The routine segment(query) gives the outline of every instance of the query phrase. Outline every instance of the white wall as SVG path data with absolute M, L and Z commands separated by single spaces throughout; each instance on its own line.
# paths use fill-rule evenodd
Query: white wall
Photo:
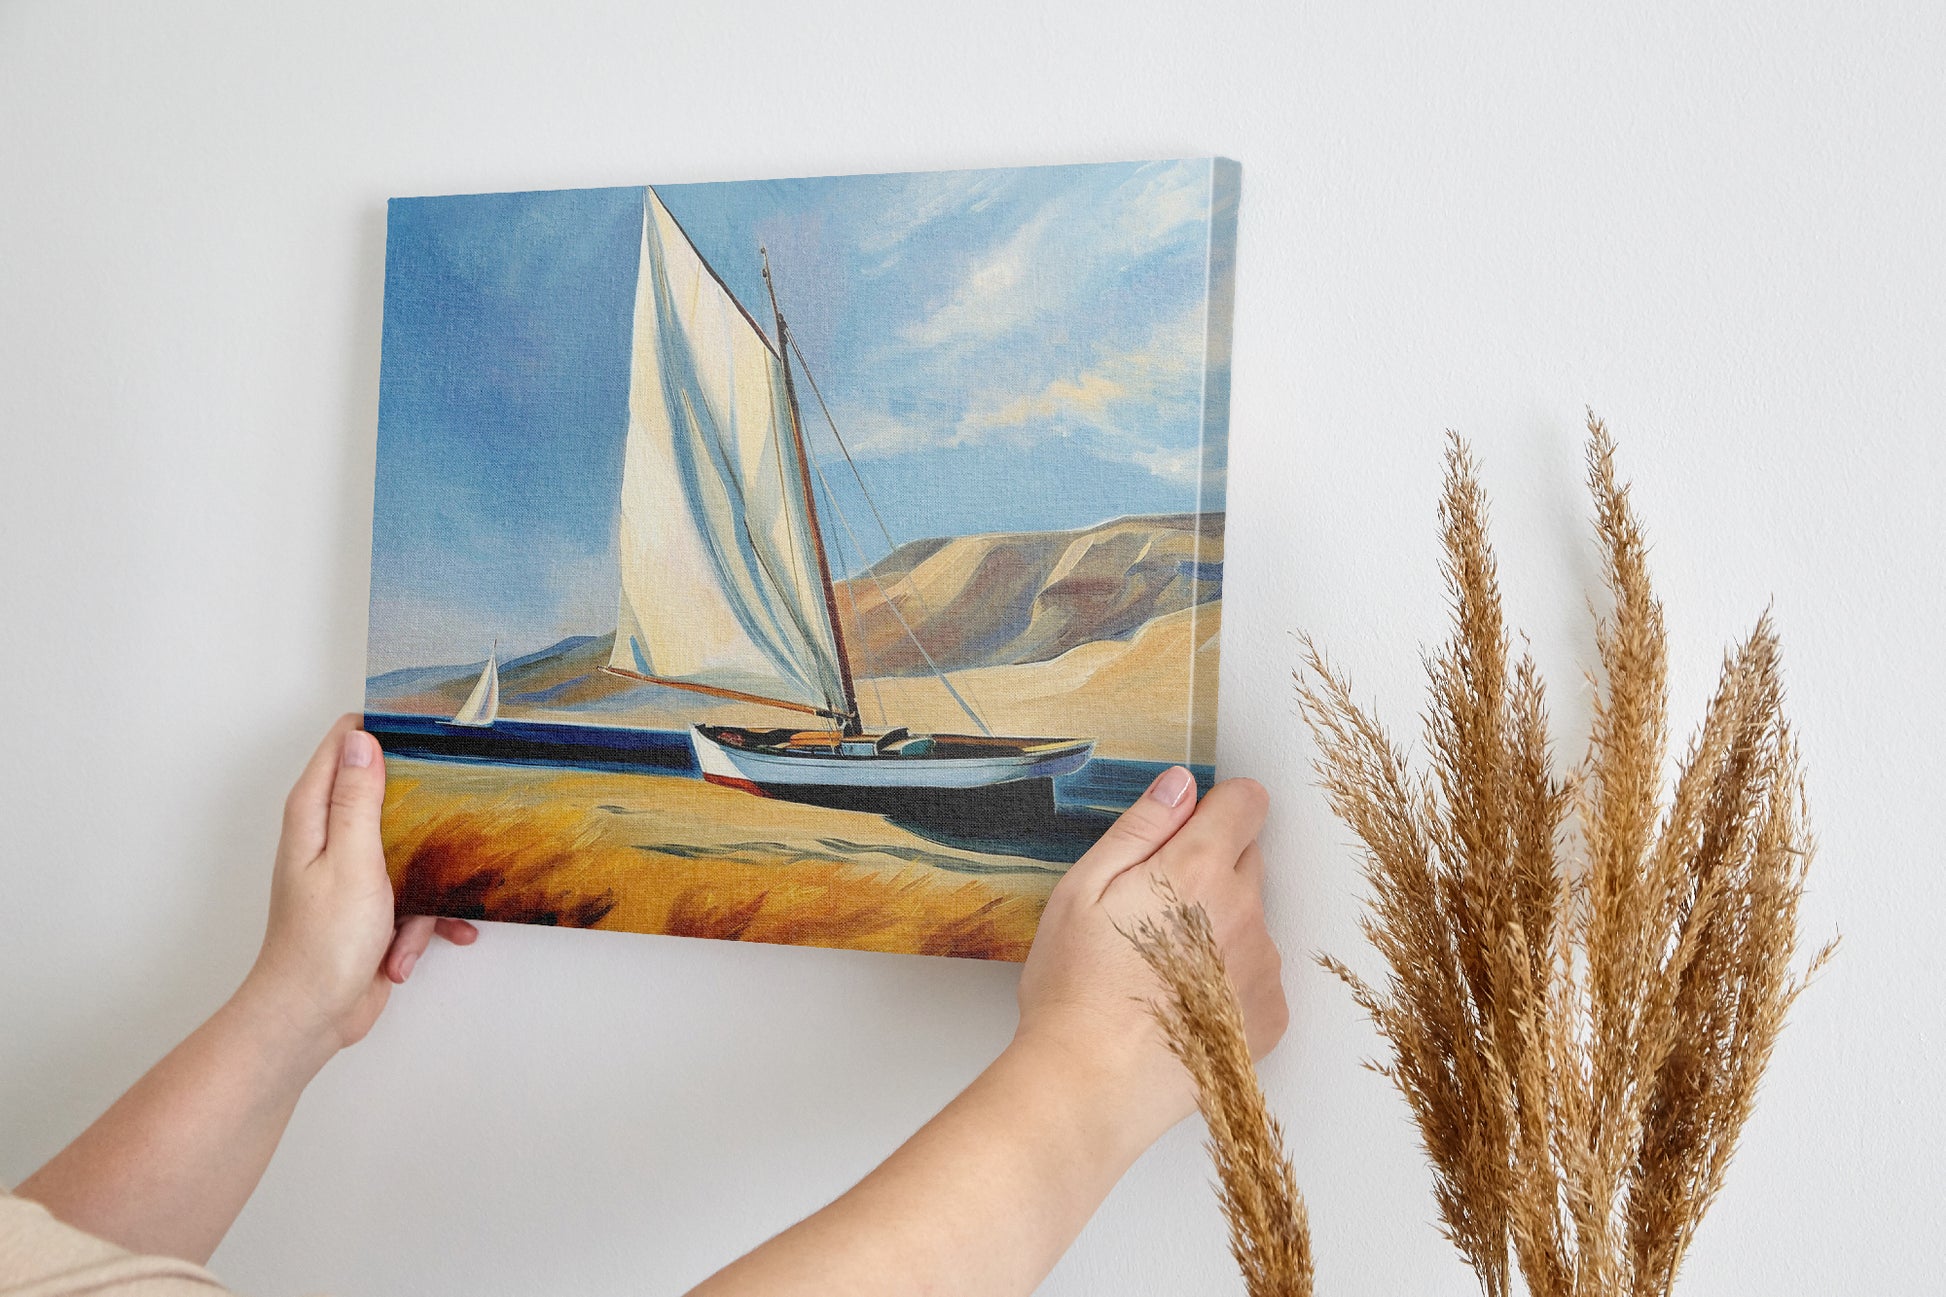
M 1584 724 L 1592 580 L 1578 455 L 1584 402 L 1611 418 L 1655 541 L 1684 727 L 1698 713 L 1724 645 L 1775 604 L 1824 847 L 1804 917 L 1813 938 L 1844 931 L 1844 956 L 1795 1014 L 1728 1186 L 1689 1263 L 1689 1292 L 1903 1291 L 1933 1278 L 1941 1197 L 1941 754 L 1943 304 L 1941 14 L 1937 6 L 1786 3 L 1484 6 L 632 4 L 13 4 L 0 8 L 0 808 L 0 1182 L 24 1177 L 222 998 L 254 953 L 282 791 L 326 723 L 360 699 L 386 195 L 1225 153 L 1244 162 L 1221 765 L 1279 790 L 1267 845 L 1296 1026 L 1265 1076 L 1294 1146 L 1329 1294 L 1472 1291 L 1432 1221 L 1426 1178 L 1401 1104 L 1358 1063 L 1377 1043 L 1308 952 L 1358 959 L 1356 858 L 1311 785 L 1288 686 L 1295 628 L 1313 630 L 1401 726 L 1419 707 L 1419 648 L 1442 633 L 1433 515 L 1442 428 L 1463 428 L 1484 456 L 1510 604 L 1547 671 L 1571 752 Z M 370 1039 L 326 1070 L 216 1268 L 252 1293 L 670 1293 L 839 1192 L 980 1069 L 1012 1026 L 1013 967 L 497 927 L 470 952 L 436 951 Z M 1137 1166 L 1045 1288 L 1063 1294 L 1235 1290 L 1194 1129 L 1184 1127 Z

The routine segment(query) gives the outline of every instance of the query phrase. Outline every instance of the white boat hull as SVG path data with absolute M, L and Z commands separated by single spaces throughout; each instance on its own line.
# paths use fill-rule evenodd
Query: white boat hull
M 986 755 L 905 756 L 883 753 L 861 755 L 768 751 L 734 747 L 711 738 L 701 726 L 692 726 L 690 739 L 705 780 L 758 793 L 824 788 L 866 790 L 975 790 L 1030 780 L 1049 779 L 1078 771 L 1090 759 L 1093 743 L 1089 740 L 1054 741 L 1026 746 L 1024 750 Z

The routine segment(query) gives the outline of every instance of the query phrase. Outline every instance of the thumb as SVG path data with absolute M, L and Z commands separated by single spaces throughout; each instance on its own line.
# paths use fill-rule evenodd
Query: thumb
M 1140 798 L 1131 805 L 1068 873 L 1077 886 L 1086 886 L 1090 899 L 1097 899 L 1118 875 L 1148 859 L 1175 834 L 1196 808 L 1195 780 L 1188 769 L 1174 765 L 1157 776 Z
M 326 850 L 354 848 L 364 842 L 377 848 L 385 781 L 383 755 L 376 740 L 369 733 L 352 729 L 344 735 L 332 786 L 327 823 Z

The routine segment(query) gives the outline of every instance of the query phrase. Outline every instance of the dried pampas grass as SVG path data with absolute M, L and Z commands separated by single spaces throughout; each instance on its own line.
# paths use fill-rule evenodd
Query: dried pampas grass
M 1192 1077 L 1209 1135 L 1207 1147 L 1218 1176 L 1218 1196 L 1229 1228 L 1231 1252 L 1242 1272 L 1248 1297 L 1311 1297 L 1313 1276 L 1308 1219 L 1277 1121 L 1270 1114 L 1254 1066 L 1235 989 L 1225 969 L 1206 911 L 1200 904 L 1183 903 L 1165 881 L 1157 886 L 1165 905 L 1160 917 L 1141 920 L 1127 935 L 1163 985 L 1166 996 L 1151 1006 L 1170 1048 Z
M 1451 439 L 1441 516 L 1454 635 L 1427 663 L 1431 697 L 1424 723 L 1431 773 L 1414 775 L 1403 752 L 1309 641 L 1299 704 L 1320 746 L 1319 772 L 1333 808 L 1363 842 L 1372 897 L 1363 928 L 1389 969 L 1378 986 L 1327 958 L 1391 1048 L 1382 1071 L 1407 1100 L 1432 1167 L 1442 1226 L 1492 1297 L 1513 1292 L 1515 1271 L 1535 1297 L 1667 1293 L 1723 1177 L 1788 1009 L 1832 947 L 1819 951 L 1801 977 L 1791 974 L 1799 905 L 1811 852 L 1798 750 L 1783 715 L 1778 639 L 1767 615 L 1727 657 L 1717 691 L 1667 793 L 1667 643 L 1639 529 L 1605 426 L 1590 414 L 1587 468 L 1611 609 L 1596 629 L 1600 668 L 1590 743 L 1579 768 L 1556 776 L 1542 684 L 1531 658 L 1512 655 L 1475 463 L 1463 441 Z M 1176 1000 L 1163 1017 L 1177 1050 L 1226 1119 L 1233 1080 L 1176 1036 L 1207 1032 L 1176 981 L 1165 977 Z M 1255 1190 L 1232 1188 L 1225 1173 L 1225 1204 L 1234 1224 Z M 1212 1118 L 1219 1168 L 1256 1166 L 1226 1151 Z

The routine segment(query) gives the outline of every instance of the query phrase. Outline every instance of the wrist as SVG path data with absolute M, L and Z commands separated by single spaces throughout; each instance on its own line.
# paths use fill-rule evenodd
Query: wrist
M 1029 1076 L 1034 1103 L 1062 1105 L 1071 1124 L 1125 1168 L 1194 1108 L 1180 1064 L 1156 1040 L 1107 1040 L 1059 1029 L 1058 1024 L 1023 1024 L 1002 1055 L 1002 1065 Z
M 252 1040 L 268 1062 L 307 1082 L 343 1045 L 337 1029 L 308 998 L 255 967 L 219 1013 L 227 1016 Z

